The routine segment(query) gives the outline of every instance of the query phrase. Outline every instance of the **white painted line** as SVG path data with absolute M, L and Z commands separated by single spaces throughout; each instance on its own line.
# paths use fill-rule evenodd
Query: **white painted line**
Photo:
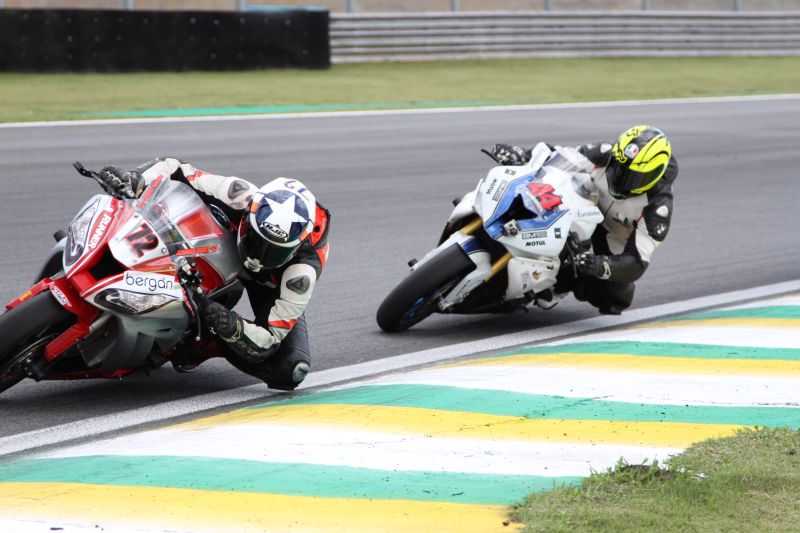
M 800 294 L 791 294 L 771 299 L 769 303 L 772 306 L 780 305 L 793 306 L 800 306 Z M 746 309 L 758 308 L 764 306 L 764 302 L 755 301 L 737 306 L 730 307 L 731 310 Z M 799 343 L 794 347 L 800 347 L 800 343 Z
M 294 463 L 365 468 L 392 471 L 452 472 L 503 475 L 558 476 L 586 476 L 593 470 L 603 470 L 623 456 L 631 462 L 666 458 L 682 450 L 666 447 L 591 443 L 591 438 L 586 438 L 586 443 L 554 442 L 517 440 L 449 438 L 436 435 L 395 434 L 386 432 L 335 428 L 330 426 L 302 427 L 295 424 L 254 423 L 250 424 L 224 424 L 199 431 L 179 428 L 168 428 L 101 440 L 40 455 L 36 459 L 96 456 L 133 456 L 137 457 L 170 456 L 243 460 L 270 463 Z M 203 444 L 198 449 L 198 438 Z M 232 447 L 232 438 L 237 441 Z
M 56 531 L 60 533 L 96 533 L 106 531 L 112 531 L 108 526 L 100 526 L 96 524 L 88 524 L 72 523 L 67 519 L 52 520 L 48 519 L 0 519 L 0 531 L 18 533 L 52 533 Z M 164 528 L 155 529 L 148 526 L 122 526 L 114 524 L 112 533 L 197 533 L 191 531 L 180 529 L 170 525 L 168 529 Z M 59 524 L 54 527 L 54 523 Z
M 797 416 L 800 420 L 800 378 L 786 378 L 771 376 L 727 375 L 687 375 L 681 374 L 614 371 L 594 368 L 586 369 L 553 367 L 545 365 L 493 366 L 476 365 L 428 369 L 381 377 L 377 380 L 364 382 L 365 385 L 427 385 L 457 387 L 461 386 L 479 390 L 496 390 L 570 398 L 591 398 L 606 401 L 639 404 L 713 406 L 749 406 L 797 408 Z
M 657 342 L 670 343 L 719 345 L 745 347 L 774 348 L 800 348 L 800 329 L 759 327 L 727 326 L 672 325 L 665 322 L 663 326 L 620 330 L 609 333 L 584 336 L 582 342 L 609 341 Z M 567 340 L 555 344 L 571 342 Z
M 302 388 L 318 387 L 371 376 L 380 373 L 437 362 L 482 352 L 505 349 L 515 346 L 542 342 L 569 335 L 577 335 L 604 328 L 609 328 L 704 308 L 721 306 L 752 299 L 765 298 L 800 290 L 799 280 L 697 298 L 689 300 L 627 311 L 623 316 L 602 316 L 523 332 L 500 335 L 477 341 L 465 342 L 376 360 L 358 364 L 311 373 Z M 268 393 L 262 384 L 243 387 L 96 417 L 0 438 L 0 456 L 89 437 L 247 401 L 261 398 L 265 399 L 276 396 Z
M 731 103 L 793 100 L 800 99 L 800 94 L 777 94 L 775 95 L 764 95 L 684 98 L 644 100 L 610 101 L 576 103 L 480 106 L 428 108 L 413 108 L 378 110 L 309 112 L 250 114 L 213 115 L 178 117 L 76 120 L 72 121 L 24 122 L 0 124 L 0 129 L 75 126 L 88 126 L 170 123 L 270 120 L 321 118 L 406 115 L 479 112 L 552 110 L 567 109 L 602 108 L 624 107 L 648 105 L 698 104 L 727 104 Z

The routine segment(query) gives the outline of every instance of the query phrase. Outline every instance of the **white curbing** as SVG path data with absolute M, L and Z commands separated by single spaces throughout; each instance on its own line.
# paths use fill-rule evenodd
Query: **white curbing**
M 227 424 L 203 429 L 201 434 L 181 428 L 168 428 L 144 432 L 61 449 L 41 455 L 36 458 L 70 458 L 91 456 L 182 457 L 196 457 L 198 437 L 202 435 L 202 457 L 207 458 L 244 460 L 275 463 L 297 463 L 334 466 L 346 466 L 393 471 L 410 471 L 542 476 L 584 476 L 589 469 L 602 470 L 624 455 L 629 461 L 662 460 L 680 452 L 679 448 L 656 446 L 608 444 L 580 444 L 553 442 L 453 438 L 326 427 L 302 427 L 295 425 L 270 423 L 266 428 L 255 424 Z M 231 446 L 231 435 L 236 435 L 236 447 Z
M 302 388 L 319 387 L 372 376 L 378 374 L 479 353 L 552 340 L 569 335 L 577 335 L 605 328 L 615 327 L 699 309 L 727 305 L 748 300 L 779 295 L 800 290 L 800 280 L 798 280 L 720 294 L 628 311 L 622 316 L 602 316 L 534 330 L 497 336 L 482 340 L 455 344 L 312 373 Z M 0 438 L 0 456 L 23 452 L 47 446 L 52 446 L 178 417 L 216 408 L 258 399 L 269 399 L 277 395 L 268 393 L 263 385 L 252 385 L 101 416 Z

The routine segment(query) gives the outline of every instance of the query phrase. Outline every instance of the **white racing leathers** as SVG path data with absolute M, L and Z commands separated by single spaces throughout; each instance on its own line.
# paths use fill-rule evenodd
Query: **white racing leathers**
M 587 158 L 593 166 L 592 175 L 599 190 L 599 207 L 605 216 L 604 222 L 598 229 L 593 239 L 594 253 L 609 255 L 611 263 L 611 276 L 608 281 L 627 283 L 631 283 L 639 279 L 646 269 L 655 250 L 668 234 L 673 208 L 673 197 L 672 186 L 678 174 L 678 164 L 674 155 L 670 160 L 664 175 L 655 186 L 644 194 L 624 199 L 615 199 L 609 193 L 605 170 L 611 156 L 611 144 L 605 143 L 584 145 L 576 150 Z
M 611 156 L 611 143 L 586 144 L 577 148 L 555 146 L 554 150 L 559 154 L 546 163 L 552 166 L 579 167 L 591 175 L 598 188 L 599 195 L 598 206 L 605 216 L 604 222 L 599 226 L 592 237 L 592 249 L 595 254 L 608 256 L 610 271 L 607 279 L 583 277 L 574 285 L 561 287 L 564 291 L 572 290 L 578 299 L 589 301 L 604 313 L 617 314 L 632 304 L 634 289 L 633 283 L 643 275 L 649 264 L 655 250 L 668 234 L 673 207 L 672 185 L 678 173 L 678 164 L 673 155 L 664 176 L 653 188 L 642 195 L 624 199 L 616 199 L 610 195 L 605 171 Z
M 255 317 L 254 321 L 242 320 L 242 334 L 235 340 L 225 340 L 227 347 L 240 357 L 227 357 L 230 362 L 245 372 L 265 380 L 271 386 L 277 388 L 294 388 L 304 376 L 290 375 L 297 362 L 310 362 L 304 312 L 310 300 L 317 281 L 326 263 L 329 246 L 327 242 L 329 212 L 317 203 L 313 232 L 290 261 L 278 269 L 256 273 L 242 269 L 239 276 L 247 292 Z M 192 186 L 209 205 L 217 207 L 230 220 L 232 232 L 236 230 L 252 196 L 258 189 L 253 183 L 237 177 L 217 175 L 198 170 L 192 165 L 173 158 L 159 158 L 138 168 L 148 185 L 161 176 L 182 181 Z

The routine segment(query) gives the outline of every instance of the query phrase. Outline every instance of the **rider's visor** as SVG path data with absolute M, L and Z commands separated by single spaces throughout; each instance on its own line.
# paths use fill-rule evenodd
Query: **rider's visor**
M 282 246 L 269 242 L 252 227 L 249 220 L 250 216 L 245 216 L 241 223 L 238 247 L 241 258 L 245 265 L 253 264 L 253 260 L 257 261 L 260 265 L 261 269 L 273 269 L 281 266 L 287 263 L 295 254 L 299 246 Z
M 639 190 L 657 180 L 664 171 L 664 169 L 661 165 L 650 171 L 644 172 L 638 172 L 624 166 L 612 159 L 606 169 L 606 174 L 609 192 L 614 198 L 627 198 L 644 192 Z

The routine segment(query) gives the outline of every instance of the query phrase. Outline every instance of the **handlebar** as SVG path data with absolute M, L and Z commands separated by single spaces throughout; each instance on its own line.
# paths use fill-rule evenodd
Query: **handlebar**
M 487 150 L 483 148 L 481 150 L 482 154 L 483 153 L 490 157 L 490 158 L 494 160 L 495 163 L 500 164 L 500 161 L 494 154 Z
M 76 160 L 73 165 L 73 166 L 79 174 L 94 180 L 101 186 L 105 193 L 119 200 L 130 200 L 131 198 L 122 194 L 108 186 L 102 179 L 99 172 L 85 168 L 83 164 Z

